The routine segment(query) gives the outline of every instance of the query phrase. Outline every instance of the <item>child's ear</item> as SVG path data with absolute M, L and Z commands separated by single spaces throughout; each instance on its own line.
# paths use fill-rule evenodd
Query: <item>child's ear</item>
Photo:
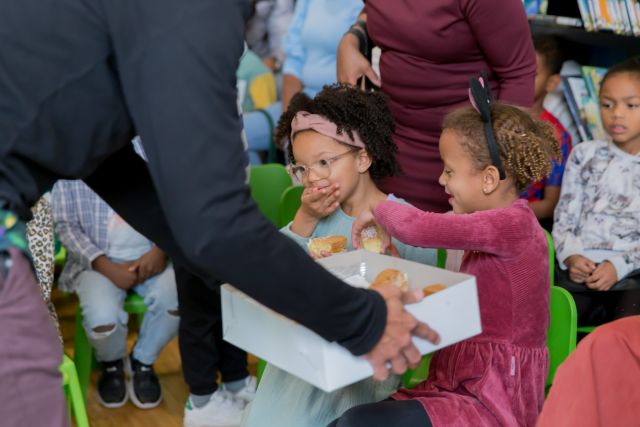
M 370 157 L 365 149 L 361 149 L 358 153 L 357 157 L 358 171 L 360 173 L 364 173 L 368 171 L 371 166 L 372 162 L 371 158 Z
M 545 89 L 547 93 L 550 93 L 555 91 L 558 87 L 561 81 L 561 77 L 560 74 L 552 74 L 547 80 Z
M 482 190 L 483 194 L 488 195 L 494 192 L 497 188 L 500 181 L 500 175 L 498 169 L 493 165 L 489 165 L 483 170 L 482 185 Z

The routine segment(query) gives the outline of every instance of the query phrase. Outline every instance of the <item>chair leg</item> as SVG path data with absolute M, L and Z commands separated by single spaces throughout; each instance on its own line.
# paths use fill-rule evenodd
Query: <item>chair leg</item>
M 66 387 L 70 404 L 76 423 L 76 427 L 89 427 L 89 423 L 87 415 L 84 396 L 81 389 L 75 366 L 71 360 L 69 360 L 65 370 L 66 379 L 67 379 Z
M 79 307 L 76 315 L 75 336 L 74 343 L 75 347 L 74 358 L 74 362 L 76 367 L 78 380 L 80 389 L 85 402 L 86 402 L 88 395 L 88 389 L 91 371 L 93 364 L 93 349 L 90 344 L 86 335 L 83 325 L 83 316 L 80 308 Z
M 258 384 L 259 384 L 260 381 L 263 373 L 266 366 L 266 361 L 265 361 L 262 359 L 258 359 L 258 362 L 256 375 Z

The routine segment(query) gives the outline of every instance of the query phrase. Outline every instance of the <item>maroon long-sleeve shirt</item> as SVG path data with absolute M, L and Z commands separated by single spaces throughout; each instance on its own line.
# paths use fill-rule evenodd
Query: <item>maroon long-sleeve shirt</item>
M 488 74 L 494 96 L 502 101 L 528 107 L 532 104 L 536 66 L 532 41 L 521 0 L 367 0 L 366 7 L 369 33 L 376 45 L 382 49 L 380 68 L 383 90 L 390 98 L 391 111 L 396 122 L 395 141 L 399 149 L 398 159 L 404 171 L 404 175 L 390 179 L 383 185 L 386 191 L 395 193 L 421 209 L 439 212 L 449 210 L 446 195 L 437 180 L 442 168 L 438 147 L 442 120 L 446 113 L 468 103 L 469 80 L 484 69 Z
M 506 208 L 478 211 L 471 214 L 439 214 L 421 211 L 414 207 L 387 201 L 378 205 L 375 211 L 376 221 L 401 242 L 418 247 L 438 247 L 452 249 L 466 249 L 460 271 L 476 276 L 483 334 L 442 349 L 435 353 L 431 362 L 428 379 L 411 390 L 402 389 L 392 397 L 399 400 L 416 399 L 422 404 L 434 426 L 472 426 L 479 427 L 512 426 L 533 427 L 544 400 L 544 390 L 549 361 L 546 343 L 546 333 L 549 323 L 549 303 L 550 281 L 546 238 L 526 200 L 518 200 Z

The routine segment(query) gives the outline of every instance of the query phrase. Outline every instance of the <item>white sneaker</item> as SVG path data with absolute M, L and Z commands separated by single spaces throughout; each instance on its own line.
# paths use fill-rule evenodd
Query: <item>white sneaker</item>
M 208 403 L 200 408 L 196 408 L 188 397 L 185 407 L 184 418 L 183 422 L 184 427 L 239 427 L 241 422 L 243 411 L 245 404 L 244 400 L 236 399 L 230 392 L 218 389 L 211 397 Z
M 245 383 L 244 387 L 237 392 L 233 393 L 226 389 L 224 384 L 222 384 L 221 389 L 225 390 L 233 395 L 236 399 L 240 399 L 246 403 L 252 402 L 255 396 L 256 392 L 257 385 L 257 381 L 256 377 L 252 376 L 245 377 Z

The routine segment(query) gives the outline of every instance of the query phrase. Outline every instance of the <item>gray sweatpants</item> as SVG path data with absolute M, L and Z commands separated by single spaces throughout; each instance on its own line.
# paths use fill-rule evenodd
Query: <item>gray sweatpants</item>
M 22 253 L 11 248 L 9 253 L 0 254 L 0 424 L 4 427 L 21 427 L 42 426 L 61 427 L 69 424 L 61 377 L 58 368 L 62 360 L 62 354 L 57 332 L 41 296 L 35 277 L 28 261 Z M 5 268 L 5 261 L 10 254 L 10 268 Z

